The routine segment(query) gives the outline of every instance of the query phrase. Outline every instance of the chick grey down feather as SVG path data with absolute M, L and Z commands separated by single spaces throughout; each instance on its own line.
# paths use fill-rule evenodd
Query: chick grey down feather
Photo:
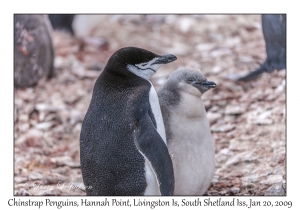
M 203 195 L 209 187 L 215 170 L 215 160 L 214 143 L 212 137 L 208 120 L 206 116 L 206 111 L 203 103 L 201 99 L 202 94 L 211 88 L 217 87 L 214 82 L 210 82 L 203 76 L 199 70 L 195 70 L 188 68 L 179 68 L 171 74 L 167 81 L 158 92 L 159 99 L 164 122 L 166 131 L 168 149 L 172 159 L 174 170 L 175 184 L 174 195 Z

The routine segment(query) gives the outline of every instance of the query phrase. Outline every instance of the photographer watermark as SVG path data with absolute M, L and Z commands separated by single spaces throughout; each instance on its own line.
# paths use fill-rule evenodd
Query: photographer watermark
M 92 189 L 92 186 L 85 186 L 83 183 L 79 182 L 72 182 L 60 181 L 55 185 L 44 185 L 43 182 L 39 181 L 36 181 L 32 182 L 25 182 L 21 184 L 24 187 L 28 187 L 34 189 L 46 190 L 50 192 L 55 189 L 66 190 L 74 190 L 78 189 L 84 191 L 86 191 L 86 189 Z

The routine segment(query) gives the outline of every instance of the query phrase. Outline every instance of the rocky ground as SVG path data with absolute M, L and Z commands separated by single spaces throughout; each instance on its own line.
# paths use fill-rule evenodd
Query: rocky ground
M 215 144 L 217 170 L 207 195 L 286 195 L 286 71 L 282 70 L 271 74 L 265 74 L 256 80 L 246 83 L 240 83 L 233 81 L 239 76 L 244 75 L 258 67 L 266 57 L 265 48 L 259 15 L 146 15 L 103 15 L 92 35 L 101 38 L 85 44 L 65 32 L 54 32 L 53 37 L 56 52 L 55 59 L 56 76 L 48 81 L 41 81 L 36 87 L 15 90 L 15 113 L 14 117 L 15 143 L 14 149 L 15 155 L 14 173 L 15 183 L 15 195 L 86 195 L 81 189 L 82 180 L 79 159 L 79 136 L 82 122 L 91 98 L 93 85 L 110 55 L 119 48 L 126 46 L 137 46 L 161 54 L 171 53 L 176 55 L 178 60 L 161 68 L 151 79 L 156 89 L 161 86 L 172 71 L 181 66 L 188 66 L 200 69 L 209 80 L 218 84 L 217 88 L 209 91 L 203 96 Z

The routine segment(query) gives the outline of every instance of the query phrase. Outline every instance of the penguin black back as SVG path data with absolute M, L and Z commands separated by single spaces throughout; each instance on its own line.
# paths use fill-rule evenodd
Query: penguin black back
M 82 126 L 81 138 L 81 149 L 82 169 L 83 177 L 88 177 L 85 181 L 85 186 L 93 186 L 93 189 L 87 191 L 87 195 L 143 195 L 143 192 L 146 187 L 146 183 L 143 176 L 137 177 L 130 175 L 144 166 L 144 159 L 133 146 L 134 142 L 132 135 L 135 126 L 130 122 L 134 121 L 133 116 L 128 114 L 134 112 L 132 108 L 135 104 L 127 104 L 129 101 L 128 95 L 123 93 L 124 89 L 126 93 L 137 92 L 130 95 L 138 100 L 133 101 L 140 105 L 141 109 L 149 109 L 143 102 L 147 96 L 141 97 L 139 93 L 134 90 L 134 85 L 130 84 L 132 87 L 126 87 L 127 82 L 115 80 L 115 82 L 121 82 L 121 85 L 116 88 L 112 86 L 109 80 L 103 84 L 99 85 L 99 80 L 96 81 L 95 87 L 91 104 L 86 115 L 85 120 Z M 132 186 L 127 186 L 130 191 L 125 188 L 119 189 L 118 184 L 122 185 L 124 183 L 132 183 Z M 109 94 L 115 96 L 110 98 L 104 98 L 101 93 Z M 141 84 L 144 90 L 147 90 L 147 84 Z M 112 144 L 114 149 L 113 153 L 108 149 Z M 123 139 L 131 139 L 131 142 L 123 141 Z M 93 171 L 99 175 L 90 174 L 90 171 Z M 121 128 L 123 125 L 127 125 L 126 129 Z M 138 85 L 142 81 L 136 81 Z M 118 194 L 113 193 L 117 190 Z M 126 176 L 126 180 L 122 179 Z M 134 156 L 133 160 L 130 159 Z M 114 119 L 118 119 L 116 122 Z
M 138 48 L 129 47 L 131 48 L 122 48 L 112 55 L 102 73 L 98 78 L 95 84 L 90 105 L 83 122 L 80 138 L 80 146 L 81 166 L 84 183 L 87 191 L 87 195 L 144 195 L 147 184 L 145 176 L 145 156 L 148 158 L 159 176 L 160 173 L 171 175 L 158 180 L 165 185 L 169 186 L 167 191 L 172 191 L 174 187 L 174 177 L 172 178 L 173 170 L 171 160 L 166 146 L 157 132 L 155 127 L 156 123 L 151 108 L 149 101 L 149 95 L 151 83 L 145 79 L 128 70 L 129 66 L 136 66 L 140 69 L 142 76 L 155 69 L 150 70 L 142 69 L 142 65 L 147 66 L 147 62 L 153 60 L 152 65 L 160 56 L 148 51 Z M 158 165 L 156 157 L 149 156 L 149 158 L 146 150 L 152 151 L 154 146 L 159 153 L 157 157 L 165 159 L 169 166 L 161 165 L 166 169 L 162 169 Z M 170 194 L 173 192 L 162 192 L 162 194 Z M 148 126 L 145 130 L 143 125 Z M 154 142 L 150 146 L 149 142 Z

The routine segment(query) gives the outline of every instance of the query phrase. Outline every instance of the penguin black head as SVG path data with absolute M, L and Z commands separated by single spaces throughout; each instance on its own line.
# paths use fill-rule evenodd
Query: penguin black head
M 170 76 L 168 80 L 171 86 L 175 86 L 181 91 L 189 92 L 191 94 L 195 95 L 200 96 L 207 91 L 212 88 L 214 88 L 217 86 L 214 82 L 208 81 L 207 80 L 199 70 L 189 69 L 191 68 L 182 67 L 173 72 Z
M 112 55 L 108 61 L 107 66 L 109 71 L 113 71 L 118 74 L 126 75 L 130 72 L 144 79 L 149 80 L 154 73 L 158 70 L 158 68 L 165 64 L 175 61 L 177 57 L 171 54 L 163 55 L 159 55 L 141 48 L 131 47 L 126 47 L 118 50 Z

